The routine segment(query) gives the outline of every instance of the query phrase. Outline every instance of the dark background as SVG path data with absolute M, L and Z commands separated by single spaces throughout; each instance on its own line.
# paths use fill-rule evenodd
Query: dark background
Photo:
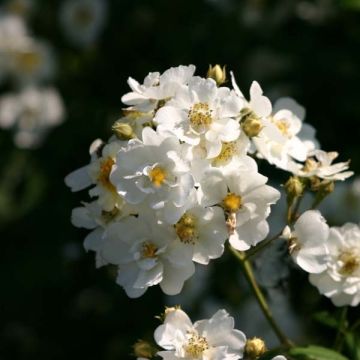
M 29 22 L 36 37 L 48 39 L 55 48 L 59 69 L 55 83 L 64 98 L 67 114 L 66 122 L 50 134 L 42 148 L 33 151 L 15 149 L 9 132 L 0 131 L 0 242 L 0 359 L 98 359 L 109 360 L 130 358 L 131 346 L 139 337 L 149 337 L 158 323 L 154 316 L 160 313 L 166 301 L 158 288 L 152 288 L 138 300 L 128 299 L 122 289 L 114 283 L 114 270 L 107 268 L 96 270 L 92 253 L 86 254 L 81 245 L 87 231 L 74 228 L 70 222 L 71 209 L 87 198 L 85 193 L 73 194 L 64 185 L 64 175 L 88 162 L 88 146 L 97 137 L 105 139 L 110 135 L 110 126 L 121 114 L 121 96 L 128 91 L 126 80 L 129 75 L 140 81 L 151 71 L 161 71 L 180 64 L 196 64 L 198 75 L 205 75 L 208 64 L 224 64 L 235 72 L 239 86 L 247 91 L 253 79 L 259 81 L 267 95 L 273 100 L 281 96 L 292 96 L 307 109 L 306 121 L 315 127 L 323 149 L 340 151 L 340 160 L 352 159 L 351 168 L 358 173 L 360 169 L 359 143 L 360 127 L 359 85 L 360 81 L 360 1 L 223 0 L 156 0 L 111 0 L 104 30 L 96 45 L 84 51 L 69 45 L 58 23 L 58 12 L 61 1 L 34 1 L 37 6 Z M 209 292 L 221 303 L 229 304 L 236 311 L 246 296 L 246 284 L 239 283 L 238 266 L 227 256 L 214 262 L 208 289 L 187 309 L 196 319 Z M 304 274 L 291 271 L 291 282 L 284 280 L 279 286 L 290 296 L 293 312 L 307 315 L 324 307 L 334 311 L 329 301 L 320 297 L 308 283 Z M 304 334 L 312 334 L 318 343 L 328 344 L 328 332 L 306 321 L 302 326 Z M 303 334 L 297 341 L 307 339 Z

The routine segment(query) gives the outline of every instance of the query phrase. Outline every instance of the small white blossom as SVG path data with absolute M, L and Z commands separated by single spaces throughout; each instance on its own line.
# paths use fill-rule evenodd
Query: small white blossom
M 204 79 L 196 77 L 192 79 L 188 87 L 183 87 L 178 90 L 175 97 L 157 112 L 154 121 L 158 125 L 157 130 L 162 134 L 174 134 L 182 141 L 193 146 L 200 146 L 206 150 L 206 158 L 210 159 L 214 158 L 220 154 L 223 142 L 229 142 L 237 140 L 240 134 L 240 128 L 239 123 L 235 118 L 239 113 L 243 105 L 242 101 L 229 89 L 225 87 L 218 88 L 214 79 Z
M 121 208 L 124 202 L 123 198 L 117 193 L 115 185 L 111 182 L 110 175 L 114 168 L 116 163 L 116 158 L 119 151 L 124 145 L 123 142 L 115 140 L 105 145 L 99 139 L 94 141 L 90 147 L 91 163 L 74 171 L 65 177 L 65 184 L 70 187 L 73 192 L 82 190 L 92 185 L 96 185 L 90 189 L 89 194 L 93 197 L 98 197 L 98 202 L 104 211 L 112 211 L 115 207 L 119 209 Z
M 315 150 L 309 154 L 309 157 L 306 161 L 304 167 L 298 164 L 290 170 L 296 175 L 303 177 L 309 177 L 316 176 L 322 179 L 333 181 L 341 180 L 342 181 L 353 175 L 353 171 L 346 171 L 349 167 L 349 161 L 332 164 L 332 163 L 338 156 L 338 152 L 327 152 L 320 150 Z
M 52 88 L 44 88 L 40 89 L 33 87 L 24 88 L 19 94 L 8 94 L 0 98 L 0 127 L 5 128 L 12 128 L 14 132 L 14 140 L 17 146 L 24 148 L 33 148 L 39 146 L 50 128 L 58 125 L 63 122 L 65 112 L 62 100 L 56 89 Z
M 63 30 L 70 42 L 79 47 L 87 47 L 94 44 L 103 28 L 106 19 L 107 11 L 107 0 L 68 0 L 63 2 L 60 12 L 60 22 L 63 28 Z
M 111 182 L 116 185 L 117 191 L 122 196 L 131 204 L 139 204 L 146 201 L 153 210 L 162 209 L 167 222 L 174 224 L 185 211 L 184 207 L 190 194 L 193 189 L 194 181 L 190 172 L 190 167 L 186 160 L 181 157 L 182 153 L 182 148 L 177 138 L 173 136 L 163 137 L 147 126 L 142 133 L 142 141 L 135 139 L 128 141 L 128 147 L 119 151 L 117 158 L 118 160 L 110 176 Z
M 203 180 L 200 184 L 200 188 L 202 193 L 201 200 L 202 205 L 207 206 L 218 205 L 222 206 L 225 212 L 229 217 L 230 236 L 229 239 L 231 245 L 237 250 L 244 251 L 255 245 L 266 237 L 269 231 L 269 227 L 266 219 L 270 213 L 270 205 L 276 203 L 280 197 L 280 193 L 275 189 L 267 185 L 266 186 L 267 178 L 256 171 L 235 170 L 231 173 L 224 175 L 221 171 L 214 169 L 208 171 L 204 176 Z
M 289 251 L 294 260 L 301 268 L 309 273 L 319 273 L 325 270 L 328 258 L 327 240 L 329 232 L 329 228 L 325 220 L 317 210 L 309 210 L 301 215 L 294 225 L 294 231 L 290 233 L 288 227 L 282 234 L 287 237 L 289 249 Z
M 173 227 L 158 223 L 149 216 L 143 218 L 140 216 L 137 218 L 130 216 L 119 222 L 111 224 L 107 229 L 104 235 L 105 239 L 101 254 L 102 258 L 112 264 L 118 265 L 118 272 L 117 283 L 123 287 L 129 297 L 135 298 L 144 294 L 148 287 L 159 284 L 164 293 L 171 295 L 178 294 L 181 290 L 185 281 L 192 276 L 195 270 L 194 263 L 192 262 L 193 248 L 176 239 Z
M 310 274 L 310 282 L 317 287 L 320 293 L 331 299 L 336 306 L 346 306 L 344 305 L 357 306 L 360 302 L 360 228 L 357 224 L 348 223 L 341 227 L 331 227 L 327 241 L 327 246 L 329 250 L 329 258 L 326 265 L 326 269 L 319 274 Z
M 180 88 L 188 83 L 193 76 L 195 69 L 195 65 L 191 65 L 187 66 L 181 66 L 168 69 L 161 75 L 157 72 L 149 73 L 145 78 L 143 84 L 130 77 L 129 76 L 128 83 L 132 91 L 126 94 L 122 98 L 122 102 L 133 107 L 134 110 L 146 113 L 151 112 L 164 105 L 164 103 L 173 97 Z
M 164 359 L 179 359 L 190 360 L 194 359 L 203 360 L 233 360 L 242 359 L 246 338 L 241 331 L 234 329 L 234 319 L 224 310 L 219 310 L 208 320 L 199 320 L 193 324 L 185 312 L 179 309 L 174 309 L 167 312 L 163 325 L 161 325 L 155 330 L 154 337 L 157 344 L 166 350 L 156 353 Z

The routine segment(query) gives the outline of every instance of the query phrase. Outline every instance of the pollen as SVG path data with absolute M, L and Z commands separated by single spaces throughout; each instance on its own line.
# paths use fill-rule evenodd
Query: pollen
M 115 162 L 114 161 L 111 157 L 107 158 L 101 162 L 100 167 L 99 174 L 97 179 L 100 184 L 107 189 L 111 191 L 115 191 L 115 187 L 114 186 L 110 181 L 109 177 L 113 166 Z
M 195 244 L 195 241 L 198 236 L 196 226 L 196 218 L 192 215 L 188 213 L 185 213 L 175 225 L 175 231 L 181 242 L 188 244 Z
M 284 119 L 280 119 L 282 120 L 273 120 L 276 126 L 282 134 L 283 135 L 287 137 L 290 137 L 289 130 L 289 126 L 288 122 Z
M 212 122 L 213 121 L 212 116 L 212 111 L 207 103 L 195 103 L 189 111 L 188 116 L 191 126 L 194 130 L 200 132 L 206 130 Z
M 151 181 L 154 185 L 156 187 L 161 187 L 164 182 L 166 179 L 166 171 L 162 168 L 158 166 L 155 166 L 149 173 L 149 177 Z
M 42 61 L 41 56 L 38 52 L 32 52 L 28 51 L 30 52 L 26 52 L 18 53 L 16 55 L 16 61 L 19 67 L 20 68 L 26 72 L 29 73 L 33 72 L 35 69 L 39 67 Z
M 230 213 L 235 213 L 242 208 L 242 200 L 241 196 L 231 192 L 226 195 L 222 202 L 222 205 L 225 210 L 226 211 Z
M 185 352 L 186 356 L 192 359 L 199 359 L 202 355 L 205 350 L 209 349 L 209 346 L 207 341 L 205 337 L 200 336 L 194 333 L 193 335 L 192 333 L 187 343 L 184 347 Z
M 230 161 L 236 151 L 236 146 L 235 142 L 225 142 L 222 144 L 222 148 L 220 153 L 213 161 L 213 165 L 217 166 L 218 165 L 224 164 Z
M 149 242 L 145 242 L 142 244 L 141 255 L 143 259 L 153 258 L 156 258 L 156 253 L 158 249 L 157 248 L 153 243 Z
M 339 271 L 341 275 L 352 275 L 360 266 L 360 256 L 352 251 L 350 250 L 346 250 L 339 255 L 338 260 L 342 263 L 341 267 Z

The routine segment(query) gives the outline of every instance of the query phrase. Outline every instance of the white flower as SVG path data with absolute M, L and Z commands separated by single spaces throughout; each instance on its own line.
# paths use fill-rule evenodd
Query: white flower
M 314 128 L 307 124 L 303 124 L 303 120 L 305 115 L 305 109 L 290 98 L 281 98 L 274 104 L 273 114 L 263 121 L 264 130 L 258 136 L 253 138 L 255 144 L 260 157 L 265 158 L 270 164 L 274 164 L 279 168 L 287 170 L 292 162 L 297 161 L 305 161 L 310 151 L 314 150 L 319 145 L 315 138 L 315 132 Z
M 60 12 L 60 22 L 63 28 L 63 30 L 68 39 L 75 45 L 81 47 L 86 47 L 95 43 L 104 26 L 107 12 L 107 4 L 106 0 L 68 0 L 63 2 Z
M 132 105 L 134 110 L 147 113 L 156 109 L 164 105 L 164 103 L 174 96 L 178 89 L 189 82 L 195 71 L 195 65 L 191 65 L 187 66 L 174 67 L 167 70 L 161 75 L 157 72 L 149 73 L 145 78 L 143 84 L 141 84 L 129 76 L 128 83 L 132 91 L 126 94 L 122 98 L 122 102 L 128 105 Z
M 101 141 L 102 140 L 96 139 L 90 147 L 91 163 L 78 169 L 66 176 L 65 181 L 66 185 L 70 187 L 73 192 L 82 190 L 92 185 L 96 185 L 89 190 L 89 195 L 98 197 L 98 202 L 104 211 L 112 211 L 116 206 L 119 210 L 124 202 L 122 197 L 116 192 L 116 188 L 110 179 L 110 175 L 116 164 L 116 157 L 119 151 L 124 145 L 124 143 L 116 140 L 112 141 L 104 146 Z
M 40 89 L 33 87 L 24 88 L 19 94 L 12 94 L 4 95 L 0 100 L 0 127 L 5 128 L 13 128 L 15 133 L 14 138 L 16 145 L 23 148 L 33 148 L 39 146 L 47 132 L 50 128 L 59 125 L 63 120 L 65 111 L 62 100 L 56 89 L 52 88 L 46 88 Z
M 332 163 L 338 156 L 338 152 L 327 152 L 320 150 L 315 150 L 309 154 L 310 157 L 306 160 L 305 165 L 296 164 L 293 168 L 289 169 L 291 171 L 296 175 L 303 177 L 309 177 L 316 176 L 319 178 L 332 181 L 340 180 L 342 181 L 353 175 L 353 171 L 346 171 L 349 167 L 349 162 L 343 162 L 332 164 Z
M 295 262 L 304 270 L 310 273 L 319 273 L 325 270 L 328 257 L 327 240 L 329 232 L 329 228 L 325 220 L 317 210 L 310 210 L 303 213 L 299 218 L 294 225 L 294 231 L 290 233 L 288 226 L 283 233 L 284 237 L 288 239 L 289 251 Z
M 107 229 L 104 236 L 105 238 L 101 256 L 107 261 L 118 266 L 118 272 L 117 283 L 123 287 L 129 297 L 135 298 L 140 296 L 146 291 L 148 287 L 159 284 L 164 293 L 171 295 L 178 294 L 181 290 L 185 281 L 192 276 L 195 270 L 194 264 L 192 261 L 193 249 L 175 238 L 173 227 L 160 224 L 150 217 L 142 218 L 140 215 L 138 218 L 132 217 L 128 217 L 121 221 L 110 225 Z
M 219 310 L 208 320 L 202 320 L 198 321 L 193 324 L 185 312 L 179 309 L 168 311 L 164 323 L 155 330 L 154 337 L 158 345 L 166 350 L 156 353 L 164 359 L 173 360 L 179 359 L 190 360 L 194 359 L 203 360 L 236 360 L 242 358 L 246 339 L 245 335 L 241 331 L 234 329 L 234 319 L 224 310 Z
M 175 225 L 175 232 L 180 241 L 188 246 L 193 247 L 193 261 L 202 264 L 208 264 L 210 260 L 220 257 L 224 250 L 224 244 L 228 236 L 227 231 L 224 214 L 220 208 L 214 207 L 206 208 L 199 206 L 189 208 Z
M 239 113 L 244 103 L 228 88 L 224 87 L 218 88 L 214 79 L 204 79 L 196 77 L 192 79 L 188 87 L 183 87 L 177 91 L 176 96 L 157 112 L 154 121 L 158 126 L 157 131 L 162 134 L 175 134 L 181 141 L 194 146 L 200 146 L 206 149 L 206 158 L 210 159 L 219 155 L 222 148 L 222 143 L 234 141 L 240 136 L 240 128 L 239 123 L 235 118 Z
M 225 176 L 221 171 L 214 169 L 207 172 L 200 184 L 200 188 L 202 193 L 201 200 L 202 205 L 207 206 L 218 205 L 222 206 L 228 217 L 230 228 L 230 244 L 237 250 L 244 251 L 255 245 L 266 237 L 269 231 L 269 227 L 266 219 L 270 213 L 270 205 L 276 203 L 280 197 L 280 193 L 275 189 L 266 184 L 267 178 L 255 171 L 235 170 Z
M 122 208 L 115 207 L 110 211 L 104 211 L 97 201 L 93 201 L 92 203 L 83 203 L 83 207 L 78 207 L 73 209 L 71 217 L 72 224 L 77 227 L 92 230 L 86 237 L 84 241 L 84 247 L 86 251 L 90 250 L 96 252 L 96 267 L 100 267 L 108 263 L 102 258 L 101 253 L 105 240 L 104 235 L 105 230 L 110 224 L 130 215 L 131 214 L 136 214 L 136 210 L 127 204 L 123 204 Z
M 341 227 L 331 227 L 327 241 L 327 246 L 329 250 L 329 257 L 325 271 L 319 274 L 310 274 L 310 282 L 317 287 L 320 293 L 331 299 L 336 306 L 346 306 L 344 305 L 357 306 L 360 302 L 360 230 L 359 226 L 351 223 L 348 223 Z
M 271 359 L 274 360 L 286 360 L 286 358 L 284 356 L 280 355 L 278 356 L 277 356 Z
M 116 185 L 118 193 L 122 196 L 131 204 L 139 204 L 145 201 L 154 209 L 162 209 L 167 222 L 174 224 L 185 211 L 184 207 L 190 194 L 193 189 L 194 183 L 193 177 L 189 172 L 190 168 L 188 163 L 182 157 L 182 148 L 177 138 L 173 136 L 163 137 L 147 126 L 142 133 L 142 141 L 135 139 L 128 141 L 128 147 L 119 151 L 116 165 L 110 176 L 111 182 Z
M 32 39 L 27 44 L 20 49 L 8 53 L 9 74 L 20 84 L 24 85 L 51 79 L 55 73 L 56 65 L 53 51 L 49 44 L 44 41 Z

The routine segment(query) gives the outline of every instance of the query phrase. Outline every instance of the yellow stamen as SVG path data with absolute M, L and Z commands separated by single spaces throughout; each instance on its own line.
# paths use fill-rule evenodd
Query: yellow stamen
M 198 359 L 202 355 L 204 351 L 208 349 L 209 347 L 208 343 L 205 337 L 200 336 L 194 333 L 195 334 L 192 334 L 187 343 L 184 347 L 185 352 L 187 357 L 189 357 L 193 359 Z
M 41 55 L 39 53 L 35 52 L 18 52 L 20 53 L 16 53 L 15 58 L 19 68 L 28 73 L 31 73 L 39 67 L 42 61 Z
M 218 165 L 224 164 L 231 160 L 231 159 L 236 152 L 236 146 L 235 142 L 225 142 L 222 144 L 222 148 L 220 153 L 213 161 L 213 165 L 217 166 Z
M 112 168 L 115 162 L 114 161 L 111 157 L 107 158 L 101 162 L 99 174 L 97 179 L 100 184 L 106 188 L 111 191 L 115 191 L 116 190 L 114 185 L 110 182 L 110 179 L 109 179 Z
M 153 243 L 149 242 L 144 242 L 142 245 L 141 255 L 143 259 L 150 258 L 156 258 L 156 253 L 158 249 L 157 248 Z
M 360 256 L 356 254 L 349 250 L 348 250 L 341 253 L 338 258 L 342 263 L 342 265 L 339 271 L 341 275 L 350 275 L 352 274 L 359 268 L 360 264 Z
M 176 233 L 181 241 L 182 242 L 188 244 L 195 244 L 195 241 L 197 237 L 196 222 L 196 218 L 192 215 L 188 213 L 185 213 L 175 225 L 175 229 Z
M 226 195 L 222 202 L 222 205 L 225 210 L 226 211 L 230 213 L 234 213 L 241 209 L 242 205 L 242 200 L 241 196 L 231 192 Z
M 162 185 L 166 179 L 166 171 L 162 168 L 158 166 L 155 166 L 149 173 L 149 177 L 151 181 L 154 185 L 155 187 L 159 187 L 162 186 Z
M 196 131 L 202 131 L 208 128 L 209 126 L 212 122 L 212 111 L 207 103 L 197 103 L 193 105 L 188 114 L 188 117 L 192 128 Z

